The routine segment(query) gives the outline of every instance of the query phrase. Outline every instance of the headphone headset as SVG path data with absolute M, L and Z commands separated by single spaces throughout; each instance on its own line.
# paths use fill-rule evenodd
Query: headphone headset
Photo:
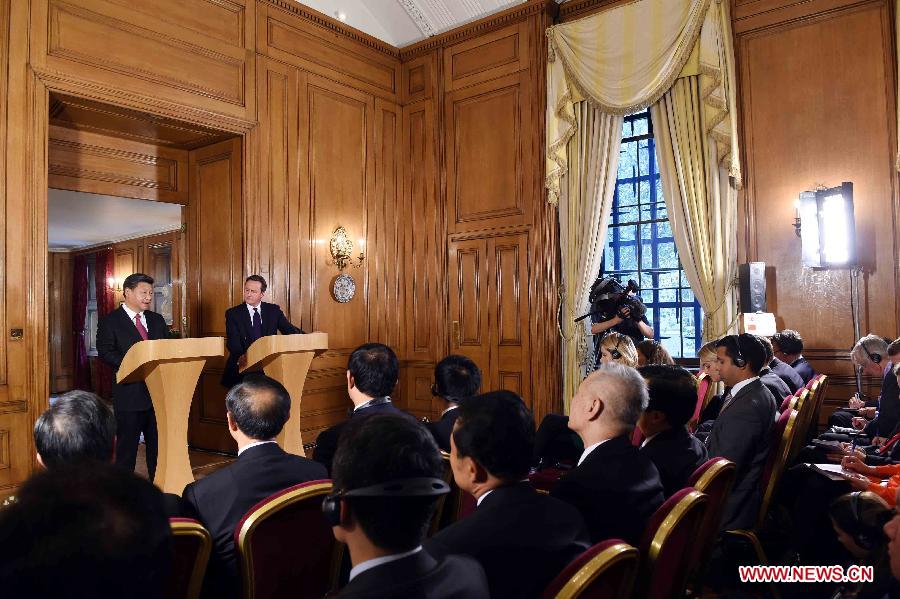
M 864 341 L 861 346 L 871 362 L 875 364 L 880 364 L 882 360 L 881 354 L 877 353 L 870 353 Z
M 732 359 L 735 366 L 739 368 L 743 368 L 747 363 L 741 352 L 740 345 L 740 335 L 736 335 L 731 337 L 733 340 L 733 344 L 736 355 Z
M 624 336 L 619 334 L 615 347 L 609 350 L 610 355 L 612 359 L 617 361 L 622 358 L 622 354 L 617 350 Z
M 865 532 L 859 511 L 859 498 L 862 491 L 855 491 L 850 494 L 850 507 L 856 531 L 852 535 L 854 542 L 862 548 L 866 550 L 871 550 L 876 542 Z
M 340 504 L 342 499 L 350 497 L 424 497 L 445 495 L 450 492 L 450 487 L 442 478 L 420 477 L 419 478 L 399 479 L 347 491 L 340 491 L 327 495 L 323 500 L 321 511 L 331 526 L 340 526 Z

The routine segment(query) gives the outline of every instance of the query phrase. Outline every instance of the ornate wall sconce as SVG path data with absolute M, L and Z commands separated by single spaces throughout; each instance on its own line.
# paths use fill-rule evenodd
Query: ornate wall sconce
M 349 302 L 355 296 L 356 285 L 354 279 L 348 274 L 341 272 L 348 267 L 359 268 L 365 259 L 364 253 L 360 251 L 355 264 L 352 256 L 353 248 L 353 243 L 343 226 L 338 226 L 333 232 L 329 242 L 329 248 L 332 258 L 331 264 L 338 267 L 340 272 L 332 282 L 332 294 L 336 301 L 343 303 Z

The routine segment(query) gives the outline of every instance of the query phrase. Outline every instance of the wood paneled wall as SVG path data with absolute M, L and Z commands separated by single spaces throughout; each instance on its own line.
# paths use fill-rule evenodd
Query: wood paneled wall
M 898 210 L 895 115 L 896 63 L 894 51 L 892 3 L 887 0 L 793 2 L 782 0 L 759 2 L 736 0 L 733 14 L 740 88 L 745 185 L 740 211 L 741 260 L 763 260 L 768 267 L 769 310 L 777 315 L 779 326 L 796 329 L 805 337 L 805 354 L 817 370 L 832 375 L 828 401 L 843 404 L 856 388 L 848 353 L 854 342 L 851 315 L 850 273 L 846 270 L 814 270 L 801 267 L 800 242 L 791 225 L 795 213 L 793 203 L 800 192 L 821 184 L 831 187 L 846 181 L 853 181 L 858 253 L 864 275 L 860 278 L 861 330 L 893 338 L 900 334 L 898 292 Z M 867 380 L 871 392 L 877 394 L 880 381 Z
M 72 318 L 72 277 L 73 273 L 72 254 L 68 252 L 51 252 L 48 258 L 48 283 L 47 288 L 49 308 L 48 318 L 50 349 L 49 353 L 50 365 L 50 390 L 53 394 L 73 389 L 74 377 L 74 368 Z

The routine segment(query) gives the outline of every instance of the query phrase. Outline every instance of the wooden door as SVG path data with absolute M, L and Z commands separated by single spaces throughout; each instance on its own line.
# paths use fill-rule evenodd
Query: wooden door
M 451 241 L 449 261 L 451 340 L 450 352 L 464 355 L 472 359 L 482 370 L 482 391 L 507 389 L 520 394 L 530 406 L 531 382 L 528 360 L 529 305 L 528 292 L 527 233 L 513 234 Z
M 241 290 L 244 277 L 242 262 L 241 144 L 239 139 L 232 139 L 189 152 L 190 194 L 187 223 L 188 268 L 187 285 L 188 309 L 187 334 L 191 337 L 225 336 L 225 311 L 242 301 Z M 219 383 L 224 367 L 224 360 L 210 360 L 200 378 L 192 405 L 189 433 L 189 445 L 195 448 L 233 452 L 236 448 L 227 431 L 224 399 L 226 391 Z

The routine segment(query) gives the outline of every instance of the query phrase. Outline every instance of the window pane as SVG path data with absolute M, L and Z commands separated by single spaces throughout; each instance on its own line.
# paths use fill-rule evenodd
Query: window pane
M 636 169 L 637 165 L 637 144 L 633 143 L 622 144 L 620 151 L 620 157 L 618 167 L 618 179 L 637 177 Z
M 625 138 L 632 136 L 632 125 L 630 120 L 626 119 L 623 123 L 622 137 Z
M 638 142 L 638 158 L 639 172 L 641 176 L 649 174 L 650 170 L 649 163 L 650 165 L 649 140 L 642 140 Z M 648 185 L 648 193 L 647 197 L 649 197 L 649 182 Z
M 632 135 L 636 136 L 639 135 L 646 135 L 648 132 L 648 125 L 649 117 L 644 118 L 633 120 L 633 131 Z

